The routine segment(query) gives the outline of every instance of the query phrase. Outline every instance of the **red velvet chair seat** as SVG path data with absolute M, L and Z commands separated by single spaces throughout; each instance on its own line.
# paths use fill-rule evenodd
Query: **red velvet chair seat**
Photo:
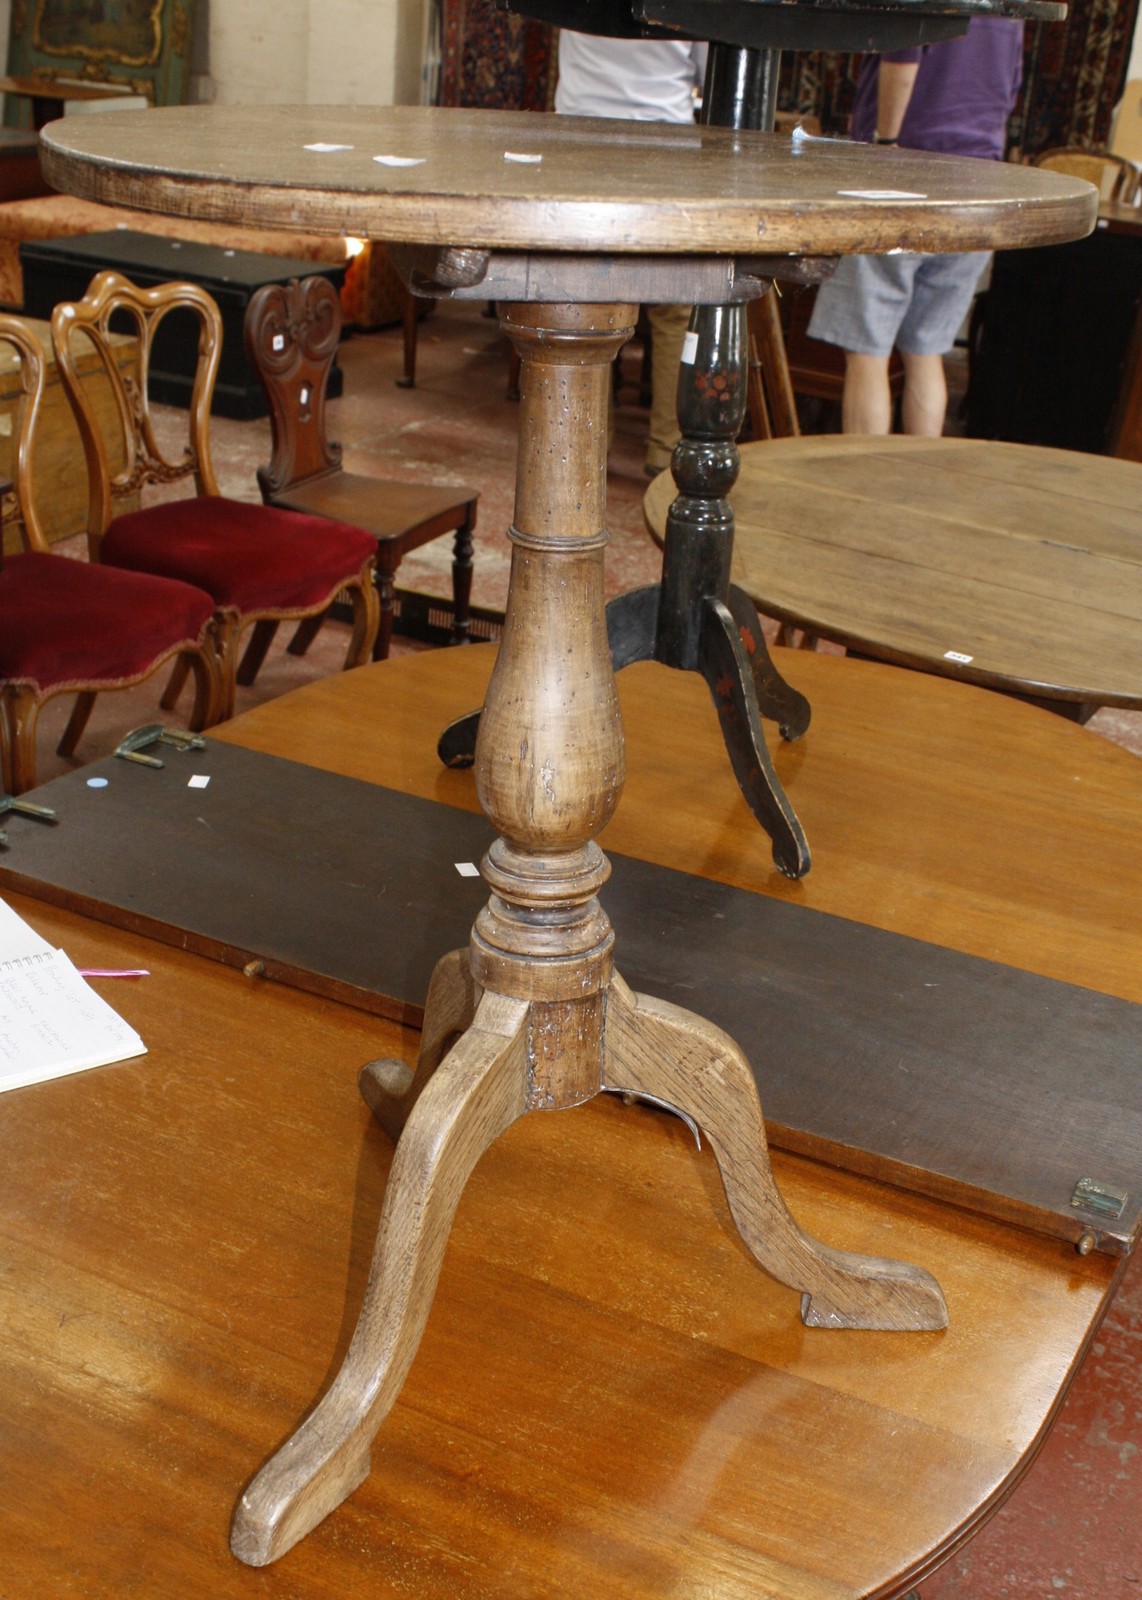
M 126 685 L 144 678 L 164 656 L 199 643 L 216 606 L 208 593 L 187 584 L 31 551 L 5 557 L 0 574 L 0 680 L 34 686 L 41 692 L 69 687 Z
M 376 553 L 376 540 L 362 529 L 316 516 L 208 495 L 170 502 L 115 517 L 100 545 L 100 562 L 109 567 L 161 574 L 210 591 L 217 609 L 244 614 L 312 611 L 330 602 L 350 571 L 360 572 Z

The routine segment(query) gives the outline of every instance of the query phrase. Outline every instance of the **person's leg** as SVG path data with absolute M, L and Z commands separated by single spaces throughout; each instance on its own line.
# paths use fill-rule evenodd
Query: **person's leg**
M 888 356 L 870 355 L 847 351 L 842 399 L 842 431 L 847 434 L 887 434 L 891 431 L 892 409 L 888 373 L 889 360 Z
M 957 333 L 968 314 L 978 281 L 990 257 L 986 252 L 961 255 L 932 255 L 923 257 L 915 279 L 911 306 L 898 331 L 898 344 L 906 370 L 902 414 L 904 433 L 937 438 L 942 433 L 947 410 L 947 388 L 943 354 L 952 348 Z
M 924 355 L 901 351 L 905 376 L 902 404 L 902 427 L 905 434 L 938 438 L 943 433 L 948 396 L 943 355 Z
M 680 436 L 677 419 L 677 395 L 679 367 L 683 343 L 690 321 L 691 307 L 680 305 L 647 306 L 647 315 L 652 331 L 651 372 L 651 404 L 646 461 L 647 471 L 658 472 L 669 466 L 674 447 Z
M 912 279 L 921 258 L 904 254 L 890 257 L 854 256 L 842 258 L 833 276 L 820 286 L 808 328 L 809 336 L 837 346 L 845 352 L 845 373 L 842 397 L 842 428 L 845 433 L 886 434 L 891 431 L 892 409 L 888 377 L 889 360 L 898 328 L 910 305 Z

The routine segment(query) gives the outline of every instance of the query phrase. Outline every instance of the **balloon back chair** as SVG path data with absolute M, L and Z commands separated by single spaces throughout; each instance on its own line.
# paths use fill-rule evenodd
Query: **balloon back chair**
M 35 434 L 44 386 L 45 357 L 35 333 L 18 317 L 0 315 L 0 342 L 14 350 L 19 360 L 20 398 L 13 442 L 12 482 L 2 495 L 3 530 L 16 529 L 22 548 L 0 564 L 0 745 L 5 789 L 15 795 L 35 785 L 37 719 L 44 702 L 58 695 L 76 694 L 75 706 L 58 749 L 66 757 L 74 752 L 98 693 L 136 685 L 173 659 L 185 661 L 196 683 L 190 726 L 197 730 L 217 719 L 217 661 L 211 634 L 214 601 L 207 592 L 189 584 L 106 567 L 52 552 L 36 511 L 33 484 Z
M 260 623 L 320 616 L 343 591 L 353 604 L 353 626 L 344 666 L 360 665 L 370 658 L 378 626 L 378 603 L 373 582 L 375 539 L 363 529 L 338 521 L 221 496 L 210 452 L 209 417 L 221 350 L 222 320 L 214 300 L 196 284 L 175 283 L 140 289 L 116 272 L 99 272 L 81 301 L 57 305 L 52 316 L 52 339 L 60 374 L 78 423 L 86 460 L 89 491 L 88 536 L 92 559 L 106 566 L 178 579 L 204 588 L 213 598 L 221 716 L 233 714 L 241 638 L 246 629 Z M 180 453 L 170 454 L 159 442 L 147 398 L 147 378 L 156 331 L 164 318 L 176 310 L 194 315 L 198 330 L 198 359 L 187 417 L 187 439 Z M 95 351 L 115 396 L 115 409 L 123 436 L 125 466 L 114 474 L 88 394 L 80 383 L 75 359 L 84 341 Z M 128 324 L 140 341 L 140 376 L 136 386 L 114 362 L 109 339 L 113 317 L 118 328 Z M 166 485 L 192 479 L 193 495 L 139 506 L 140 490 L 149 485 Z M 162 702 L 169 708 L 182 685 L 177 671 Z

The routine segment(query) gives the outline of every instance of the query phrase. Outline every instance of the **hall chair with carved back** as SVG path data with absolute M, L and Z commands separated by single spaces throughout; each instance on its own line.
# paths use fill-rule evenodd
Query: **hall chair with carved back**
M 233 714 L 242 634 L 261 623 L 323 615 L 336 595 L 345 592 L 353 605 L 353 629 L 345 660 L 346 668 L 365 663 L 371 652 L 378 626 L 378 605 L 373 583 L 374 539 L 364 530 L 337 520 L 231 499 L 220 494 L 210 451 L 209 417 L 222 340 L 221 316 L 213 299 L 195 283 L 170 283 L 150 289 L 138 288 L 116 272 L 99 272 L 81 301 L 56 305 L 51 326 L 57 365 L 80 430 L 86 461 L 89 493 L 88 536 L 91 558 L 108 567 L 182 580 L 208 591 L 214 602 L 213 636 L 218 658 L 220 717 Z M 198 325 L 198 361 L 187 419 L 187 442 L 180 455 L 159 442 L 147 399 L 147 373 L 156 330 L 163 318 L 175 311 L 192 314 Z M 112 391 L 125 451 L 125 467 L 112 473 L 102 433 L 76 367 L 77 354 L 85 344 L 95 350 Z M 116 367 L 109 341 L 112 319 L 125 317 L 140 340 L 140 373 L 137 386 Z M 154 485 L 167 486 L 192 479 L 194 495 L 139 505 L 141 490 Z M 182 675 L 176 670 L 162 702 L 168 709 L 182 687 Z
M 196 685 L 189 723 L 193 730 L 208 726 L 216 718 L 218 695 L 216 659 L 210 632 L 215 603 L 206 591 L 182 582 L 103 566 L 53 553 L 37 515 L 33 485 L 35 432 L 44 385 L 44 355 L 35 333 L 20 318 L 0 315 L 0 341 L 14 349 L 19 359 L 20 400 L 15 428 L 12 485 L 3 495 L 4 532 L 16 531 L 22 547 L 0 563 L 0 751 L 5 789 L 15 795 L 35 785 L 37 723 L 42 705 L 58 695 L 75 694 L 76 703 L 57 751 L 72 756 L 98 693 L 137 685 L 173 659 L 186 662 Z
M 453 642 L 464 642 L 469 632 L 473 534 L 478 495 L 462 487 L 414 485 L 342 469 L 340 445 L 327 439 L 325 405 L 328 376 L 340 340 L 341 314 L 338 296 L 325 277 L 313 276 L 283 285 L 267 284 L 253 294 L 244 321 L 248 357 L 264 388 L 270 407 L 273 447 L 269 464 L 256 475 L 266 504 L 296 512 L 340 518 L 368 531 L 376 541 L 375 573 L 380 600 L 380 624 L 373 656 L 380 660 L 389 654 L 394 619 L 395 575 L 405 554 L 448 533 L 452 533 Z M 321 619 L 312 619 L 290 645 L 291 652 L 303 652 Z M 255 634 L 250 657 L 268 642 L 268 628 Z

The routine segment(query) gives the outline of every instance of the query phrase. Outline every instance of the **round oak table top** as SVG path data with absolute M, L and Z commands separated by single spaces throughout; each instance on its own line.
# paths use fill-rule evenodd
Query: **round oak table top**
M 180 107 L 64 119 L 43 132 L 42 161 L 47 179 L 59 189 L 93 200 L 250 226 L 288 226 L 397 242 L 557 252 L 702 254 L 824 253 L 889 250 L 955 251 L 1060 242 L 1086 235 L 1095 222 L 1098 192 L 1083 181 L 1042 169 L 779 134 L 446 107 Z
M 741 472 L 732 494 L 736 531 L 733 579 L 766 614 L 871 656 L 1013 692 L 1086 705 L 1142 706 L 1142 666 L 1129 646 L 1142 624 L 1142 465 L 1113 458 L 995 441 L 828 435 L 755 442 L 741 447 Z M 652 482 L 643 501 L 649 529 L 661 541 L 675 489 L 668 471 Z

